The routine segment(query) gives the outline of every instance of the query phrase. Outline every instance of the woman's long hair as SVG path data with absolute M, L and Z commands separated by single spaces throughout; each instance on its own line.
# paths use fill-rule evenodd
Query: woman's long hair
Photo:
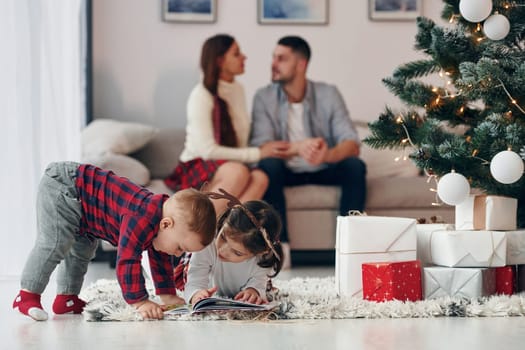
M 236 40 L 232 36 L 225 34 L 218 34 L 207 39 L 203 45 L 201 53 L 200 65 L 204 75 L 203 82 L 205 87 L 214 97 L 214 109 L 212 118 L 214 122 L 214 131 L 216 142 L 224 146 L 237 147 L 237 139 L 228 109 L 228 105 L 223 99 L 218 96 L 218 85 L 220 74 L 219 59 L 223 57 Z

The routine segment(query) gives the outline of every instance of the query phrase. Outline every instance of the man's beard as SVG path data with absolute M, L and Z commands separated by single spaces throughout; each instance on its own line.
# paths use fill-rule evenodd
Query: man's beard
M 273 72 L 272 74 L 272 81 L 273 83 L 277 83 L 283 85 L 291 81 L 292 81 L 292 77 L 283 77 L 283 76 L 279 74 L 277 78 L 274 78 Z

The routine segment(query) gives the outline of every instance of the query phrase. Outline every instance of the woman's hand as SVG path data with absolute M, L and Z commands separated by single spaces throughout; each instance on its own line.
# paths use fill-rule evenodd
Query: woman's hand
M 134 304 L 132 304 L 141 314 L 145 319 L 163 319 L 164 315 L 163 311 L 161 307 L 161 306 L 154 302 L 149 300 L 145 300 Z
M 262 299 L 257 291 L 253 288 L 248 288 L 246 289 L 241 291 L 236 295 L 234 299 L 255 304 L 261 304 L 266 302 L 266 301 Z
M 290 147 L 290 143 L 286 141 L 269 141 L 259 147 L 261 154 L 261 159 L 270 157 L 275 158 L 285 158 L 289 157 L 288 151 Z
M 212 287 L 212 288 L 200 290 L 195 293 L 192 297 L 191 300 L 191 304 L 194 304 L 200 300 L 203 299 L 210 297 L 217 291 L 218 287 Z

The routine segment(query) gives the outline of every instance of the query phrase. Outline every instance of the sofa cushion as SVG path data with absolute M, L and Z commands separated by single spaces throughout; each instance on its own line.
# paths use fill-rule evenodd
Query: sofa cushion
M 96 119 L 84 128 L 81 135 L 82 143 L 82 153 L 84 157 L 89 156 L 95 156 L 107 153 L 122 154 L 128 154 L 136 151 L 145 145 L 154 137 L 158 129 L 144 124 L 128 122 L 124 122 L 108 119 Z
M 368 179 L 367 184 L 367 200 L 366 207 L 375 208 L 402 208 L 433 207 L 432 203 L 436 201 L 435 192 L 430 191 L 432 184 L 427 183 L 427 178 L 423 176 L 416 176 L 414 177 L 382 177 Z M 314 210 L 319 209 L 334 210 L 338 210 L 340 197 L 340 188 L 333 186 L 308 185 L 285 188 L 285 194 L 287 201 L 287 209 L 301 210 L 303 209 Z
M 418 176 L 416 177 L 389 177 L 370 179 L 367 184 L 367 207 L 376 208 L 430 208 L 435 207 L 431 204 L 436 201 L 435 192 L 429 191 L 432 187 L 436 188 L 434 183 L 427 183 L 427 176 Z
M 339 207 L 340 193 L 340 189 L 334 186 L 314 185 L 300 185 L 302 186 L 286 187 L 285 190 L 287 209 L 334 209 Z
M 392 176 L 399 177 L 413 177 L 418 175 L 420 171 L 410 159 L 408 159 L 409 149 L 404 151 L 400 149 L 375 149 L 362 142 L 360 149 L 360 157 L 367 165 L 367 180 Z M 371 134 L 366 122 L 356 122 L 356 128 L 361 139 L 363 139 Z
M 128 156 L 119 154 L 107 153 L 102 155 L 87 157 L 83 158 L 83 162 L 95 165 L 101 168 L 113 171 L 117 175 L 127 178 L 136 184 L 143 186 L 150 182 L 150 171 L 139 161 Z
M 173 170 L 178 163 L 180 154 L 183 150 L 185 138 L 185 129 L 168 128 L 166 129 L 161 129 L 153 138 L 153 139 L 142 148 L 132 155 L 135 158 L 142 162 L 150 170 L 152 178 L 163 179 L 170 175 Z

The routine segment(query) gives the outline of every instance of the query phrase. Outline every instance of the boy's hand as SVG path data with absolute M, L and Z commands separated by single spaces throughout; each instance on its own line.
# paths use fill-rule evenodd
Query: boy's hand
M 210 297 L 217 291 L 218 287 L 212 287 L 212 288 L 200 290 L 195 293 L 192 297 L 191 302 L 191 304 L 194 304 L 200 300 L 203 299 Z
M 161 306 L 154 302 L 150 300 L 147 300 L 132 304 L 141 314 L 145 319 L 163 319 L 164 314 L 162 309 Z
M 165 294 L 161 294 L 163 295 L 159 295 L 160 299 L 162 300 L 163 304 L 168 305 L 181 305 L 185 304 L 185 302 L 183 298 L 176 296 L 178 295 Z
M 261 304 L 266 302 L 262 299 L 257 291 L 253 288 L 248 288 L 246 289 L 241 291 L 236 295 L 234 299 L 255 304 Z

